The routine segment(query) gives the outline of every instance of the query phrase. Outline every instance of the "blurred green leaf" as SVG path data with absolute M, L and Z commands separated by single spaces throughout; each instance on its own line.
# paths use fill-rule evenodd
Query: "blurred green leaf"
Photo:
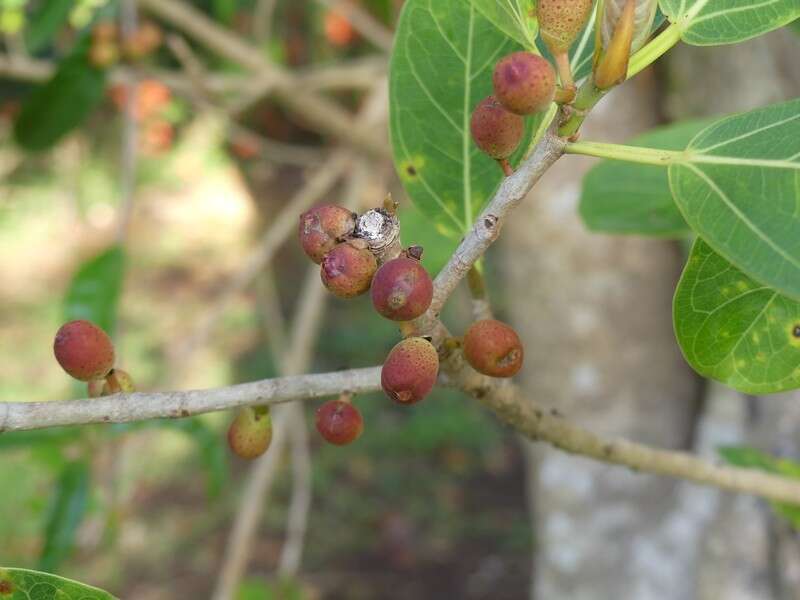
M 492 70 L 497 58 L 520 48 L 465 0 L 406 0 L 400 19 L 390 66 L 390 128 L 396 169 L 407 193 L 418 209 L 432 220 L 440 231 L 457 238 L 470 228 L 475 217 L 490 199 L 504 177 L 498 164 L 479 150 L 471 138 L 470 121 L 473 108 L 492 91 Z M 526 120 L 526 134 L 517 152 L 512 158 L 513 165 L 520 159 L 542 118 L 541 114 Z
M 213 0 L 212 4 L 213 12 L 215 19 L 227 25 L 232 22 L 237 10 L 238 6 L 237 0 Z
M 35 6 L 25 32 L 25 41 L 28 52 L 35 53 L 53 43 L 57 33 L 67 22 L 74 3 L 73 0 L 50 0 L 33 5 Z
M 301 585 L 292 579 L 287 579 L 277 582 L 260 580 L 253 578 L 245 580 L 241 583 L 236 595 L 236 600 L 303 600 L 305 597 Z
M 0 450 L 13 449 L 22 447 L 27 448 L 44 444 L 50 444 L 58 446 L 66 442 L 73 441 L 81 437 L 81 432 L 80 428 L 74 427 L 56 427 L 54 428 L 30 431 L 7 432 L 0 436 Z
M 756 469 L 800 480 L 800 463 L 786 458 L 778 458 L 751 447 L 742 447 L 729 446 L 718 448 L 718 452 L 725 461 L 735 466 Z M 785 503 L 771 502 L 773 509 L 791 523 L 794 528 L 800 529 L 800 505 Z
M 683 237 L 691 232 L 673 199 L 669 186 L 668 171 L 662 167 L 620 161 L 604 160 L 592 168 L 583 179 L 579 210 L 582 218 L 589 230 L 610 233 L 673 237 Z M 712 121 L 705 120 L 678 123 L 652 130 L 632 140 L 629 145 L 672 150 L 683 150 L 695 135 Z
M 14 136 L 17 143 L 25 150 L 35 152 L 46 150 L 54 145 L 69 132 L 83 124 L 93 110 L 102 101 L 105 85 L 105 72 L 90 65 L 88 58 L 89 40 L 85 39 L 77 43 L 71 54 L 61 61 L 54 75 L 46 82 L 35 89 L 24 102 L 21 110 L 14 124 Z
M 800 4 L 795 0 L 769 0 L 765 1 L 743 0 L 659 0 L 661 9 L 672 23 L 680 23 L 681 39 L 688 44 L 704 46 L 736 43 L 752 38 L 787 24 L 800 16 Z
M 114 245 L 82 264 L 74 276 L 67 291 L 64 304 L 64 317 L 66 321 L 81 319 L 91 320 L 109 334 L 113 335 L 116 319 L 117 309 L 123 281 L 125 256 L 121 246 Z
M 7 568 L 0 568 L 0 595 L 5 600 L 115 600 L 114 596 L 102 590 L 67 579 L 50 574 L 25 569 Z M 8 589 L 8 593 L 4 592 L 4 588 Z
M 48 515 L 44 533 L 44 545 L 39 562 L 39 568 L 46 571 L 55 571 L 68 556 L 72 549 L 76 532 L 85 514 L 89 497 L 90 469 L 87 461 L 82 460 L 69 463 L 64 467 L 58 479 L 55 492 Z

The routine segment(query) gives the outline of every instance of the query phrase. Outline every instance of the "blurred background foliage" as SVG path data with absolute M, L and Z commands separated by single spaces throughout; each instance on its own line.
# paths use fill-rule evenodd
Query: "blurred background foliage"
M 147 76 L 140 82 L 134 111 L 139 145 L 133 218 L 122 237 L 117 227 L 124 193 L 120 170 L 126 88 L 90 71 L 81 47 L 95 21 L 116 18 L 118 5 L 110 0 L 0 0 L 0 28 L 4 53 L 44 61 L 76 61 L 78 71 L 38 88 L 31 79 L 0 76 L 0 327 L 0 401 L 51 400 L 86 396 L 83 387 L 71 383 L 52 358 L 52 336 L 63 320 L 88 317 L 115 334 L 121 363 L 143 390 L 217 386 L 274 376 L 276 360 L 269 350 L 270 323 L 265 317 L 259 285 L 228 304 L 208 337 L 187 355 L 177 353 L 278 211 L 302 183 L 305 170 L 323 157 L 326 141 L 270 101 L 258 100 L 231 124 Z M 290 486 L 288 467 L 282 468 L 262 526 L 248 580 L 242 586 L 239 598 L 381 598 L 389 588 L 395 598 L 439 597 L 443 592 L 466 598 L 516 598 L 527 583 L 532 542 L 525 506 L 521 459 L 514 440 L 475 403 L 441 389 L 413 410 L 395 407 L 379 394 L 356 399 L 367 423 L 363 437 L 350 448 L 333 448 L 312 435 L 314 500 L 301 582 L 273 579 L 284 533 Z M 206 597 L 213 584 L 246 466 L 229 455 L 223 438 L 229 415 L 215 414 L 191 419 L 106 427 L 64 428 L 0 435 L 0 481 L 14 483 L 0 485 L 0 565 L 46 569 L 103 587 L 124 598 Z M 298 69 L 381 55 L 343 19 L 320 3 L 278 0 L 267 38 L 256 38 L 253 29 L 254 0 L 197 0 L 195 7 L 259 45 L 276 62 Z M 398 338 L 394 326 L 374 314 L 367 297 L 349 303 L 331 299 L 311 371 L 376 365 Z M 425 263 L 434 273 L 446 260 L 457 241 L 443 238 L 427 219 L 404 203 L 401 209 L 405 240 L 425 246 Z M 291 314 L 306 262 L 294 243 L 288 243 L 272 265 L 283 312 Z M 278 143 L 309 148 L 307 165 L 273 161 L 240 130 L 242 126 Z M 363 207 L 378 204 L 388 190 L 403 197 L 391 171 L 377 172 L 361 195 Z M 402 1 L 362 0 L 361 7 L 386 26 L 392 28 Z M 214 74 L 238 74 L 237 67 L 194 45 L 193 51 Z M 163 45 L 141 65 L 142 71 L 182 67 Z M 446 316 L 454 323 L 468 318 L 468 300 L 460 297 Z M 82 85 L 82 101 L 63 104 L 63 86 Z M 363 91 L 339 91 L 336 98 L 353 108 L 361 102 Z M 341 186 L 324 199 L 336 203 Z

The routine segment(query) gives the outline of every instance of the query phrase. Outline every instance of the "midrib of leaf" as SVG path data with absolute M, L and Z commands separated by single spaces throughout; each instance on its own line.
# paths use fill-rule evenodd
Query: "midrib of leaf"
M 737 141 L 748 138 L 773 128 L 783 125 L 800 118 L 800 113 L 799 113 L 778 121 L 777 121 L 756 129 L 747 131 L 747 132 L 734 137 L 722 141 L 707 147 L 701 148 L 696 148 L 690 143 L 687 149 L 695 150 L 700 153 L 707 153 L 710 151 Z
M 747 6 L 725 9 L 711 13 L 706 14 L 700 17 L 695 18 L 698 13 L 697 11 L 692 18 L 692 24 L 700 23 L 706 20 L 714 18 L 731 13 L 750 11 L 774 4 L 780 0 L 765 0 L 764 2 Z M 704 1 L 703 5 L 705 5 Z
M 682 163 L 688 168 L 697 174 L 706 184 L 739 219 L 760 239 L 764 242 L 778 254 L 795 267 L 800 269 L 800 263 L 779 246 L 742 212 L 707 174 L 695 166 L 691 163 Z M 706 240 L 715 250 L 713 242 Z M 732 261 L 735 266 L 741 267 Z
M 473 222 L 471 188 L 471 160 L 470 151 L 471 136 L 467 134 L 469 130 L 470 108 L 469 103 L 471 92 L 471 72 L 474 18 L 474 6 L 470 4 L 467 46 L 467 55 L 465 60 L 464 73 L 465 85 L 464 92 L 462 138 L 463 178 L 465 221 L 465 230 L 471 229 Z

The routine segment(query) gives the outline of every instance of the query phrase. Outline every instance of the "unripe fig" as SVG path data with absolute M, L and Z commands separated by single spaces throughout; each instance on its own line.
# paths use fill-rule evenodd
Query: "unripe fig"
M 420 316 L 427 310 L 431 303 L 433 295 L 433 286 L 432 281 L 428 273 L 418 260 L 407 256 L 401 256 L 383 264 L 375 274 L 372 282 L 371 293 L 373 304 L 377 312 L 386 318 L 396 321 L 410 321 Z
M 516 150 L 520 143 L 524 132 L 524 122 L 521 116 L 512 113 L 505 109 L 494 96 L 489 96 L 480 102 L 472 113 L 470 128 L 473 139 L 478 147 L 485 153 L 491 157 L 500 160 L 508 158 Z
M 493 319 L 487 319 L 473 323 L 465 335 L 463 341 L 463 352 L 468 363 L 478 372 L 494 377 L 510 377 L 517 373 L 522 366 L 524 353 L 522 344 L 516 332 L 508 325 Z
M 508 110 L 519 115 L 527 115 L 545 110 L 553 100 L 555 92 L 556 77 L 555 72 L 549 61 L 533 53 L 521 51 L 507 55 L 496 64 L 493 74 L 494 94 L 498 101 Z
M 361 414 L 350 402 L 342 400 L 334 400 L 325 403 L 316 410 L 316 425 L 317 429 L 324 439 L 333 445 L 346 445 L 356 440 L 363 433 L 363 420 Z
M 88 56 L 90 64 L 99 69 L 105 69 L 110 67 L 117 63 L 119 59 L 119 49 L 115 42 L 99 41 L 94 41 L 90 47 Z
M 343 298 L 351 298 L 362 294 L 368 291 L 373 277 L 377 269 L 377 260 L 363 240 L 357 239 L 339 244 L 324 256 L 321 267 L 321 277 L 324 284 L 334 295 Z
M 347 209 L 333 205 L 321 205 L 313 208 L 300 215 L 299 235 L 302 248 L 311 259 L 319 265 L 322 261 L 324 256 L 346 237 L 352 234 L 355 228 L 357 215 Z
M 131 376 L 125 371 L 114 367 L 108 374 L 103 385 L 101 395 L 108 395 L 122 392 L 127 393 L 131 393 L 135 391 L 135 385 Z
M 542 39 L 552 54 L 560 54 L 567 51 L 582 30 L 588 19 L 593 5 L 593 0 L 539 0 L 537 6 L 537 15 Z
M 272 423 L 269 411 L 263 408 L 244 407 L 240 410 L 229 428 L 227 436 L 229 446 L 236 455 L 245 459 L 253 459 L 263 454 L 268 448 L 272 439 Z
M 433 345 L 425 339 L 420 337 L 410 337 L 399 342 L 390 352 L 382 368 L 381 375 L 381 385 L 386 394 L 393 400 L 401 404 L 413 404 L 423 399 L 431 390 L 436 382 L 439 366 L 439 360 L 437 352 Z
M 61 367 L 71 376 L 82 381 L 89 381 L 104 378 L 114 366 L 114 348 L 111 340 L 105 332 L 94 324 L 85 320 L 75 320 L 62 325 L 55 336 L 54 345 L 54 354 Z

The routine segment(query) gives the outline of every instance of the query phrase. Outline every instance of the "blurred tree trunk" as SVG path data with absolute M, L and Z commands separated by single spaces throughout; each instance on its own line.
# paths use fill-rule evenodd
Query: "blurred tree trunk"
M 671 298 L 684 259 L 674 243 L 588 234 L 575 213 L 581 177 L 592 161 L 568 157 L 556 165 L 514 217 L 504 237 L 503 277 L 508 283 L 508 312 L 526 342 L 526 361 L 522 382 L 531 395 L 596 431 L 665 447 L 691 447 L 713 458 L 717 445 L 748 441 L 775 452 L 777 438 L 797 441 L 800 416 L 785 424 L 787 403 L 774 398 L 754 413 L 742 396 L 714 386 L 699 421 L 697 407 L 704 388 L 680 357 L 671 326 Z M 762 502 L 670 480 L 643 475 L 577 458 L 532 444 L 525 445 L 529 463 L 529 495 L 535 512 L 534 537 L 537 542 L 531 598 L 599 598 L 665 600 L 733 598 L 799 598 L 800 561 L 796 538 L 770 518 Z M 798 96 L 797 41 L 781 32 L 737 47 L 675 49 L 662 73 L 669 73 L 669 90 L 657 101 L 645 73 L 606 99 L 589 121 L 583 138 L 620 142 L 654 125 L 659 110 L 677 118 L 732 112 Z M 755 431 L 770 432 L 765 439 Z

